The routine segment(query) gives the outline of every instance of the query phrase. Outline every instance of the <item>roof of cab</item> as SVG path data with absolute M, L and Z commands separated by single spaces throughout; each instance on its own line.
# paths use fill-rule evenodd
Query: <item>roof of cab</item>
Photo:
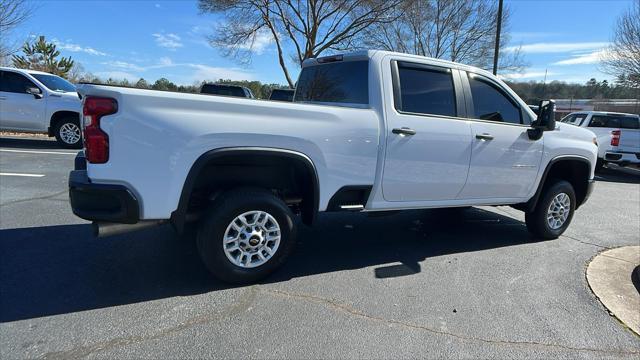
M 51 73 L 47 73 L 47 72 L 33 70 L 27 69 L 22 69 L 10 67 L 0 67 L 0 70 L 9 71 L 19 72 L 22 73 L 35 74 L 52 75 Z
M 307 59 L 303 62 L 302 67 L 304 67 L 321 64 L 321 59 L 337 56 L 342 56 L 342 61 L 349 61 L 364 60 L 368 59 L 372 60 L 381 59 L 387 56 L 396 56 L 408 59 L 414 59 L 418 61 L 427 61 L 435 65 L 440 65 L 444 67 L 460 69 L 493 77 L 494 75 L 490 72 L 480 68 L 460 63 L 418 55 L 381 50 L 363 50 L 351 52 L 339 53 L 330 55 Z

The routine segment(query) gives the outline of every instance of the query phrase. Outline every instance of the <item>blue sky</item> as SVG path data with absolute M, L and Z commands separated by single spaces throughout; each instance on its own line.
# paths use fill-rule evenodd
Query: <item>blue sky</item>
M 252 63 L 244 67 L 234 60 L 222 57 L 219 51 L 208 44 L 206 38 L 217 18 L 209 14 L 203 15 L 198 13 L 196 1 L 151 1 L 47 1 L 34 3 L 36 10 L 32 17 L 11 34 L 12 40 L 20 42 L 30 36 L 43 35 L 56 42 L 64 56 L 71 56 L 89 71 L 103 78 L 126 78 L 134 81 L 143 76 L 150 83 L 163 76 L 179 84 L 190 84 L 204 80 L 215 80 L 222 78 L 257 80 L 284 84 L 285 80 L 278 64 L 274 45 L 264 38 L 255 50 Z M 504 0 L 513 13 L 510 25 L 511 40 L 509 46 L 522 46 L 525 59 L 530 65 L 522 74 L 504 74 L 521 81 L 542 80 L 547 70 L 547 81 L 556 80 L 582 83 L 593 77 L 603 79 L 611 77 L 598 71 L 597 58 L 610 41 L 616 17 L 631 5 L 631 0 L 556 1 L 526 0 Z

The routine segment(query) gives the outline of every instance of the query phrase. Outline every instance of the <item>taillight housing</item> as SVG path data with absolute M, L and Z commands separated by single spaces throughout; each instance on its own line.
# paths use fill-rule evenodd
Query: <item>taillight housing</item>
M 619 130 L 615 130 L 611 131 L 611 146 L 619 146 L 621 131 Z
M 83 109 L 84 135 L 85 155 L 88 162 L 94 164 L 99 164 L 106 163 L 109 158 L 109 140 L 108 136 L 100 127 L 100 120 L 103 116 L 113 114 L 117 112 L 118 106 L 116 99 L 101 97 L 92 97 L 90 96 L 85 98 Z

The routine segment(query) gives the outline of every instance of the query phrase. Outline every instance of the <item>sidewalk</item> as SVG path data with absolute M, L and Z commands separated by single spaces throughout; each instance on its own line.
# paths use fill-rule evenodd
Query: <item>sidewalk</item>
M 586 274 L 588 282 L 592 290 L 605 307 L 617 318 L 634 332 L 640 336 L 640 295 L 639 290 L 633 282 L 633 273 L 635 268 L 640 265 L 640 246 L 627 246 L 605 251 L 596 256 L 588 266 Z

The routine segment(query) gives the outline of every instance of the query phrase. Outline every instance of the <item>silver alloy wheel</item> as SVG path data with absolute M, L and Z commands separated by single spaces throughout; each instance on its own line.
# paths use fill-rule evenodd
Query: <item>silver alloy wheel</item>
M 548 209 L 547 216 L 548 225 L 551 229 L 556 230 L 562 227 L 565 223 L 570 213 L 571 209 L 571 200 L 569 196 L 565 193 L 558 193 L 553 199 Z
M 80 129 L 76 124 L 72 123 L 64 123 L 60 128 L 59 133 L 61 140 L 67 144 L 72 145 L 76 144 L 80 139 Z
M 254 268 L 263 265 L 274 256 L 279 246 L 281 238 L 281 233 L 279 225 L 275 218 L 267 212 L 258 210 L 252 210 L 244 213 L 236 217 L 228 226 L 223 237 L 223 247 L 226 257 L 235 265 L 244 268 Z

